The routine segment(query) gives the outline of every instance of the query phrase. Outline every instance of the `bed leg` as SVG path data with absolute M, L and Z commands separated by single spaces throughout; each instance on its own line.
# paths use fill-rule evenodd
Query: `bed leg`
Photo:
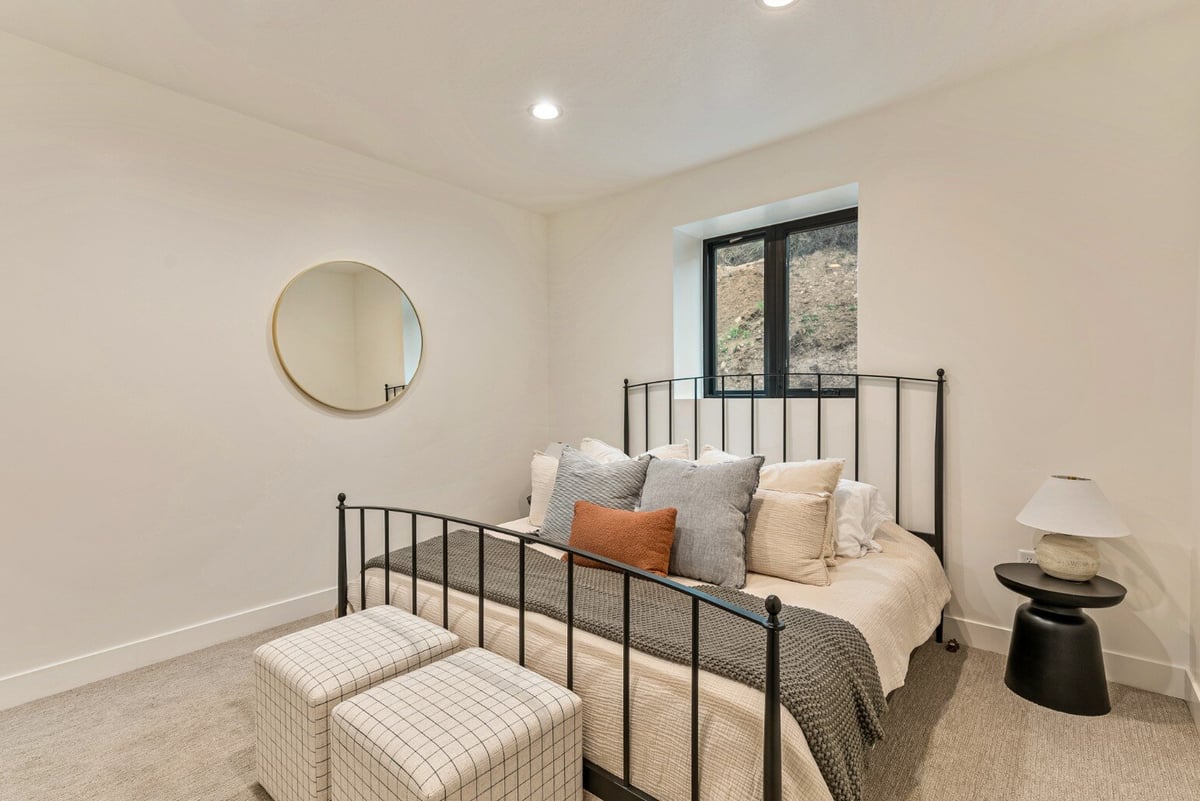
M 347 613 L 347 598 L 348 592 L 346 570 L 346 512 L 345 501 L 347 496 L 343 493 L 338 493 L 338 584 L 337 617 L 344 617 Z
M 944 642 L 945 650 L 951 653 L 957 653 L 960 649 L 960 645 L 956 638 L 944 639 L 944 613 L 943 611 L 941 619 L 935 631 L 935 641 L 940 644 Z

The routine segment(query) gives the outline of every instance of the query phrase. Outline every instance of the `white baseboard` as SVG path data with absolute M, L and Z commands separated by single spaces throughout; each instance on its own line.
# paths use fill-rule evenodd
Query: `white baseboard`
M 223 642 L 326 611 L 332 611 L 336 603 L 336 588 L 330 588 L 221 617 L 7 676 L 0 677 L 0 709 L 8 708 Z
M 1111 681 L 1179 698 L 1186 699 L 1189 686 L 1192 682 L 1186 667 L 1169 664 L 1127 654 L 1105 650 L 1104 656 L 1107 678 Z M 1001 654 L 1007 654 L 1011 633 L 1011 628 L 956 617 L 946 616 L 945 622 L 946 637 L 954 637 L 966 645 Z M 1193 715 L 1197 714 L 1197 706 L 1193 706 Z
M 1200 683 L 1197 679 L 1197 676 L 1189 671 L 1187 676 L 1188 680 L 1187 685 L 1187 702 L 1198 730 L 1200 730 Z

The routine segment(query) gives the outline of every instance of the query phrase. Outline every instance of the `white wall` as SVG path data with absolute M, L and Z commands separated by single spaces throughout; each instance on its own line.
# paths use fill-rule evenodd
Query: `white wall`
M 312 612 L 333 606 L 326 589 L 335 584 L 335 493 L 363 502 L 407 504 L 488 519 L 512 519 L 528 487 L 528 452 L 548 439 L 545 219 L 152 86 L 9 36 L 0 37 L 0 250 L 2 256 L 0 414 L 0 677 L 300 596 L 308 596 Z M 289 278 L 310 265 L 334 259 L 356 259 L 386 270 L 409 292 L 425 326 L 423 366 L 410 392 L 379 414 L 346 415 L 317 406 L 292 387 L 275 361 L 269 332 L 273 302 Z M 0 706 L 67 683 L 66 666 L 0 681 Z M 73 683 L 170 651 L 143 648 L 127 660 L 102 654 L 69 675 Z M 201 633 L 169 639 L 176 650 L 203 644 Z M 246 620 L 269 625 L 271 615 L 304 613 L 295 605 Z
M 860 195 L 859 363 L 862 370 L 928 374 L 940 365 L 948 370 L 948 570 L 956 593 L 950 609 L 961 635 L 984 647 L 1004 649 L 1017 597 L 998 586 L 990 570 L 1033 540 L 1012 518 L 1048 473 L 1066 471 L 1096 477 L 1134 532 L 1133 538 L 1102 547 L 1105 573 L 1129 585 L 1129 598 L 1116 609 L 1098 611 L 1111 677 L 1182 695 L 1188 655 L 1193 520 L 1188 498 L 1192 466 L 1193 365 L 1200 202 L 1200 15 L 1195 10 L 1071 49 L 558 214 L 549 221 L 552 435 L 567 440 L 586 434 L 620 439 L 619 381 L 666 377 L 672 369 L 673 227 L 857 181 Z
M 1190 566 L 1191 578 L 1190 582 L 1191 598 L 1189 642 L 1190 653 L 1189 660 L 1190 673 L 1185 694 L 1196 725 L 1200 729 L 1200 291 L 1198 291 L 1195 360 L 1193 364 L 1194 378 L 1192 444 L 1192 489 L 1190 494 L 1192 515 L 1191 532 L 1193 539 Z M 1198 255 L 1197 269 L 1200 274 L 1200 255 Z M 1200 227 L 1200 218 L 1196 223 Z

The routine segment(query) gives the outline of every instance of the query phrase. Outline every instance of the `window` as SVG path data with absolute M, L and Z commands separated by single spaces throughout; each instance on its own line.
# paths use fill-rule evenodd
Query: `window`
M 783 376 L 789 373 L 855 373 L 857 369 L 857 209 L 848 209 L 711 239 L 704 242 L 704 326 L 706 375 L 730 377 L 710 380 L 707 395 L 745 393 L 753 390 L 773 396 L 781 396 L 786 385 L 788 395 L 807 395 L 816 392 L 818 382 L 814 376 Z M 853 395 L 854 378 L 824 377 L 821 386 L 823 394 Z M 768 380 L 750 379 L 747 374 L 768 374 Z

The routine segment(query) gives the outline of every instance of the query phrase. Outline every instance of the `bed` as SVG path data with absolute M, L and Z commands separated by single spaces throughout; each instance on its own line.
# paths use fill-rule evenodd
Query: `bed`
M 895 383 L 896 501 L 901 474 L 900 403 L 902 382 L 929 382 L 937 396 L 932 454 L 935 532 L 915 534 L 891 522 L 875 534 L 883 550 L 857 559 L 838 558 L 830 586 L 818 587 L 750 573 L 743 591 L 764 601 L 760 610 L 734 609 L 694 588 L 700 583 L 680 576 L 664 579 L 625 569 L 624 637 L 604 637 L 580 628 L 573 614 L 574 577 L 588 568 L 568 566 L 566 616 L 550 616 L 525 608 L 525 564 L 536 554 L 557 557 L 574 550 L 539 543 L 526 519 L 495 525 L 414 510 L 374 506 L 348 506 L 339 495 L 339 611 L 344 613 L 388 601 L 448 627 L 470 644 L 480 644 L 575 690 L 585 699 L 585 789 L 605 801 L 762 798 L 766 801 L 853 798 L 858 787 L 833 782 L 822 769 L 799 722 L 780 702 L 779 649 L 781 605 L 821 611 L 854 625 L 869 647 L 884 694 L 903 685 L 911 651 L 941 631 L 941 615 L 951 591 L 942 566 L 942 514 L 943 372 L 935 380 L 884 376 L 853 376 L 856 389 L 867 379 Z M 451 586 L 454 582 L 415 564 L 418 553 L 440 540 L 444 572 L 453 529 L 463 529 L 479 541 L 478 576 L 488 589 L 484 548 L 510 542 L 520 553 L 520 602 L 503 603 Z M 693 651 L 691 662 L 660 658 L 630 646 L 630 585 L 651 582 L 691 600 Z M 699 649 L 713 648 L 701 629 L 699 608 L 740 617 L 761 628 L 766 679 L 758 688 L 699 668 Z M 673 437 L 677 423 L 674 382 L 692 381 L 697 391 L 692 425 L 699 435 L 701 378 L 625 385 L 625 450 L 630 451 L 631 429 L 641 429 L 646 443 L 652 441 L 650 392 L 664 382 L 669 396 L 667 438 Z M 748 403 L 753 440 L 754 416 L 764 400 L 751 393 L 720 396 L 722 445 L 730 422 L 729 405 Z M 368 514 L 379 516 L 384 558 L 368 559 Z M 354 576 L 346 570 L 347 544 L 358 533 L 359 569 Z M 860 392 L 853 396 L 855 473 L 858 468 Z M 816 403 L 819 422 L 825 400 L 819 391 L 799 402 Z M 442 536 L 427 541 L 428 526 L 440 523 Z M 788 429 L 789 399 L 783 398 L 783 432 Z M 643 405 L 629 400 L 640 388 L 648 398 Z M 631 421 L 634 411 L 645 411 L 640 423 Z M 817 422 L 818 456 L 822 428 Z M 392 543 L 410 546 L 393 552 Z

